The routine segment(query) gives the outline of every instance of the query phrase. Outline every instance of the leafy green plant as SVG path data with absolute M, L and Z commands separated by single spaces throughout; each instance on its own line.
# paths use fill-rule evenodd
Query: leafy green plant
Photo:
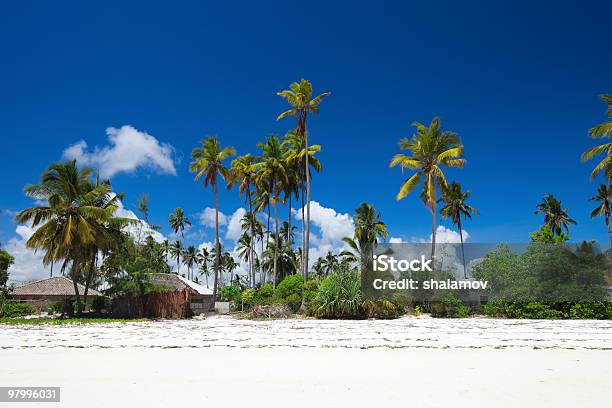
M 103 296 L 96 296 L 92 301 L 91 306 L 90 308 L 92 312 L 99 313 L 103 311 L 108 311 L 110 306 L 107 298 Z
M 0 311 L 0 317 L 4 317 L 9 318 L 25 316 L 34 314 L 35 310 L 30 304 L 12 301 L 6 301 L 3 305 Z
M 333 272 L 322 281 L 318 291 L 312 303 L 311 311 L 318 317 L 323 318 L 329 318 L 352 319 L 362 317 L 362 295 L 360 278 L 358 272 L 345 266 L 341 266 L 340 268 Z
M 249 288 L 244 290 L 241 294 L 241 299 L 245 307 L 246 308 L 251 307 L 253 304 L 255 291 L 251 288 Z
M 402 308 L 399 306 L 388 300 L 365 300 L 362 306 L 364 310 L 365 314 L 368 318 L 385 319 L 391 319 L 399 317 L 402 313 Z
M 298 296 L 300 299 L 300 304 L 304 285 L 304 281 L 301 275 L 296 274 L 294 275 L 290 275 L 284 278 L 277 286 L 273 296 L 274 301 L 282 302 L 291 296 Z
M 441 302 L 436 302 L 431 305 L 431 313 L 432 317 L 459 318 L 464 318 L 469 316 L 470 311 L 468 307 L 453 293 L 449 293 L 443 298 Z
M 48 304 L 48 306 L 47 310 L 50 315 L 58 313 L 62 313 L 64 306 L 65 301 L 53 301 Z
M 254 304 L 259 305 L 271 304 L 273 293 L 274 295 L 274 290 L 271 283 L 267 283 L 256 289 L 253 298 Z
M 294 293 L 283 299 L 282 303 L 287 305 L 294 313 L 298 311 L 300 309 L 302 301 L 302 297 L 299 295 Z
M 419 316 L 421 315 L 422 311 L 421 312 L 421 308 L 418 304 L 416 307 L 415 305 L 414 312 L 414 316 L 418 317 Z

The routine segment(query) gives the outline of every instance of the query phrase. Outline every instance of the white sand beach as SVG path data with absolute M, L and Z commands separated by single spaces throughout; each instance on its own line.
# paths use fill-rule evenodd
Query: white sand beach
M 185 405 L 275 407 L 413 406 L 417 407 L 466 406 L 525 407 L 599 407 L 610 405 L 609 381 L 612 376 L 612 321 L 564 321 L 404 318 L 391 321 L 335 321 L 301 320 L 247 321 L 224 317 L 212 317 L 205 320 L 168 321 L 76 326 L 0 326 L 0 384 L 7 386 L 61 386 L 62 407 L 82 407 L 85 400 L 90 407 L 128 406 L 181 406 Z

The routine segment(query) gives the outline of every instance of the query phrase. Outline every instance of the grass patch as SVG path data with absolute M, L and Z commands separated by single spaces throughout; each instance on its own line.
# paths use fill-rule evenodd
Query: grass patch
M 69 325 L 92 324 L 115 323 L 124 323 L 145 321 L 148 319 L 132 319 L 110 318 L 68 318 L 64 319 L 51 317 L 42 317 L 38 318 L 31 318 L 27 319 L 23 318 L 0 318 L 0 324 L 7 325 Z

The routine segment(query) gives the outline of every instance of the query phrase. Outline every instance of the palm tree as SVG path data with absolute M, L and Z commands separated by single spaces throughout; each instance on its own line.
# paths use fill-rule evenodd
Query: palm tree
M 206 280 L 206 285 L 208 288 L 208 281 L 209 273 L 208 264 L 210 257 L 209 253 L 206 247 L 202 247 L 198 252 L 196 257 L 196 261 L 199 266 L 200 276 L 203 274 Z
M 287 172 L 285 160 L 285 148 L 276 135 L 266 137 L 266 143 L 258 143 L 258 148 L 262 149 L 262 154 L 261 161 L 254 166 L 257 171 L 257 179 L 261 181 L 270 188 L 269 199 L 274 208 L 275 228 L 275 236 L 278 237 L 279 231 L 278 206 L 279 201 L 282 202 L 280 195 L 283 184 L 287 182 Z M 277 262 L 279 247 L 275 244 L 274 251 L 273 286 L 275 288 L 277 273 Z M 277 245 L 279 240 L 274 240 Z
M 219 223 L 218 177 L 220 177 L 224 180 L 230 180 L 230 172 L 223 162 L 227 159 L 235 155 L 237 151 L 232 147 L 228 147 L 222 148 L 219 141 L 216 137 L 210 136 L 207 139 L 200 141 L 200 146 L 192 150 L 192 161 L 190 165 L 190 171 L 195 174 L 195 182 L 201 179 L 205 188 L 210 185 L 215 195 L 215 267 L 214 271 L 215 275 L 215 279 L 213 287 L 213 301 L 212 308 L 217 296 L 217 282 L 219 274 L 220 260 Z
M 472 214 L 480 215 L 478 211 L 473 207 L 467 204 L 466 201 L 470 195 L 470 191 L 463 192 L 459 183 L 453 181 L 448 187 L 439 201 L 444 203 L 440 210 L 440 213 L 442 217 L 451 219 L 453 224 L 457 226 L 459 230 L 461 245 L 464 273 L 464 278 L 467 278 L 467 273 L 464 249 L 464 243 L 462 231 L 461 216 L 465 219 L 472 219 Z
M 576 224 L 576 221 L 567 214 L 568 209 L 563 209 L 560 201 L 551 194 L 547 194 L 543 199 L 541 203 L 537 205 L 537 209 L 533 214 L 544 214 L 544 222 L 549 227 L 553 234 L 558 236 L 561 235 L 563 228 L 569 234 L 569 224 Z
M 607 227 L 608 232 L 610 239 L 611 249 L 612 247 L 612 232 L 610 223 L 611 201 L 611 192 L 609 187 L 605 184 L 601 184 L 598 188 L 596 195 L 592 196 L 590 200 L 598 203 L 598 206 L 593 209 L 591 213 L 591 218 L 594 218 L 598 216 L 604 216 L 605 223 Z
M 183 245 L 181 241 L 178 240 L 174 242 L 174 243 L 170 248 L 170 252 L 173 258 L 176 259 L 177 263 L 177 274 L 181 275 L 180 274 L 180 259 L 183 254 Z
M 162 252 L 164 256 L 166 264 L 167 262 L 168 264 L 168 255 L 170 252 L 170 247 L 171 247 L 170 243 L 167 239 L 163 241 L 161 245 Z
M 290 85 L 288 90 L 284 90 L 276 93 L 289 103 L 290 109 L 283 112 L 277 117 L 277 121 L 288 116 L 293 116 L 297 117 L 297 133 L 304 138 L 304 148 L 308 147 L 307 117 L 309 113 L 319 113 L 319 106 L 323 99 L 331 94 L 329 91 L 312 98 L 312 84 L 303 78 L 300 82 L 295 82 Z M 306 180 L 306 191 L 307 195 L 306 200 L 306 234 L 305 239 L 303 269 L 304 281 L 307 281 L 308 275 L 308 260 L 310 229 L 310 184 L 309 161 L 309 154 L 304 154 L 304 169 Z
M 399 166 L 403 169 L 415 170 L 414 174 L 403 183 L 396 197 L 397 201 L 403 199 L 419 185 L 420 181 L 424 178 L 421 198 L 426 207 L 430 209 L 432 216 L 432 259 L 435 254 L 436 230 L 436 188 L 445 190 L 447 186 L 446 179 L 441 167 L 462 168 L 466 161 L 461 157 L 463 153 L 463 147 L 460 143 L 458 135 L 449 131 L 442 131 L 439 117 L 434 117 L 429 127 L 417 122 L 413 122 L 416 132 L 411 139 L 403 138 L 399 144 L 400 149 L 407 150 L 408 154 L 400 153 L 395 155 L 390 162 L 390 167 Z
M 321 258 L 322 260 L 320 264 L 320 265 L 327 275 L 328 274 L 332 273 L 335 269 L 337 269 L 339 265 L 339 261 L 337 256 L 330 251 L 328 251 L 325 257 Z
M 231 178 L 227 185 L 228 190 L 238 183 L 240 196 L 245 195 L 248 203 L 249 210 L 248 214 L 253 214 L 253 206 L 251 189 L 255 182 L 256 172 L 254 164 L 255 164 L 255 157 L 249 154 L 246 154 L 232 161 L 231 168 Z M 249 271 L 252 288 L 255 289 L 255 277 L 252 262 L 249 262 Z M 248 225 L 250 229 L 251 237 L 254 237 L 254 231 L 255 227 L 254 222 L 254 217 L 247 217 Z M 255 251 L 254 244 L 254 239 L 249 239 L 251 254 L 247 257 L 253 260 Z
M 182 238 L 184 241 L 184 231 L 186 227 L 191 225 L 190 220 L 185 216 L 184 211 L 180 208 L 175 208 L 174 212 L 170 214 L 169 219 L 169 224 L 175 234 L 177 234 L 180 232 Z
M 184 263 L 187 265 L 188 271 L 187 278 L 189 279 L 193 279 L 193 266 L 196 262 L 198 253 L 196 247 L 192 245 L 191 245 L 187 247 L 186 251 L 184 251 L 183 256 Z
M 290 130 L 285 136 L 283 142 L 286 146 L 286 160 L 288 171 L 288 182 L 285 187 L 285 193 L 289 200 L 289 223 L 291 218 L 291 190 L 296 195 L 299 186 L 301 201 L 302 247 L 302 253 L 305 253 L 306 232 L 305 223 L 306 219 L 305 214 L 306 178 L 303 163 L 305 163 L 307 150 L 309 167 L 311 167 L 317 172 L 321 171 L 322 166 L 315 154 L 321 150 L 321 145 L 311 145 L 306 149 L 305 138 L 295 130 Z M 304 267 L 302 264 L 302 271 Z
M 80 314 L 82 303 L 77 283 L 81 276 L 82 268 L 89 264 L 89 270 L 86 280 L 87 289 L 95 268 L 95 258 L 98 251 L 107 252 L 111 248 L 114 242 L 112 235 L 119 228 L 126 225 L 131 221 L 114 217 L 123 194 L 114 195 L 108 182 L 94 184 L 91 179 L 93 173 L 90 168 L 77 168 L 75 159 L 69 162 L 52 164 L 41 176 L 39 184 L 27 185 L 24 189 L 27 196 L 42 200 L 47 204 L 26 209 L 19 212 L 16 218 L 18 223 L 30 223 L 36 230 L 26 242 L 28 248 L 45 251 L 42 263 L 47 264 L 56 261 L 63 261 L 62 270 L 71 265 L 70 275 L 73 283 Z
M 590 176 L 591 180 L 595 178 L 598 173 L 603 169 L 608 180 L 608 183 L 612 176 L 612 143 L 604 143 L 604 144 L 592 147 L 582 154 L 582 162 L 590 160 L 596 155 L 605 154 L 604 158 L 593 170 Z M 612 94 L 601 95 L 601 99 L 607 104 L 607 109 L 606 114 L 609 120 L 595 126 L 589 130 L 589 136 L 594 139 L 599 138 L 608 138 L 612 137 L 612 110 Z

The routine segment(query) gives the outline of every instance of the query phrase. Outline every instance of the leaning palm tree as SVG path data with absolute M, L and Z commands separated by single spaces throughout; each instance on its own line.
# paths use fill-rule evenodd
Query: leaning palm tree
M 82 304 L 77 282 L 81 278 L 83 268 L 89 265 L 86 281 L 91 279 L 96 255 L 100 250 L 104 253 L 111 249 L 114 241 L 111 237 L 117 229 L 127 225 L 128 220 L 113 217 L 119 205 L 122 194 L 116 195 L 112 193 L 110 183 L 92 183 L 92 170 L 88 168 L 77 168 L 75 159 L 69 162 L 52 164 L 42 175 L 38 184 L 27 185 L 24 189 L 27 196 L 45 201 L 45 205 L 37 206 L 20 211 L 15 219 L 20 223 L 30 223 L 36 230 L 26 242 L 28 248 L 44 251 L 43 263 L 48 264 L 52 262 L 62 261 L 62 272 L 70 264 L 70 276 L 73 282 L 76 298 L 80 314 Z
M 605 156 L 593 170 L 590 176 L 591 180 L 595 178 L 598 173 L 603 170 L 609 182 L 612 177 L 612 143 L 606 143 L 592 147 L 582 154 L 581 161 L 586 161 L 591 160 L 594 156 L 604 154 Z M 608 138 L 612 137 L 612 110 L 612 95 L 608 94 L 609 95 L 601 95 L 601 99 L 607 104 L 607 109 L 606 114 L 609 120 L 595 126 L 589 130 L 590 137 L 595 139 L 602 138 Z
M 467 204 L 466 201 L 470 195 L 469 191 L 463 192 L 459 183 L 453 181 L 447 188 L 439 202 L 443 202 L 443 205 L 440 209 L 440 213 L 443 218 L 450 218 L 453 224 L 458 227 L 460 237 L 464 272 L 464 278 L 467 278 L 467 272 L 464 249 L 464 243 L 462 231 L 461 216 L 465 219 L 471 219 L 473 214 L 480 215 L 478 211 L 473 207 Z
M 544 214 L 544 221 L 554 235 L 560 236 L 563 228 L 569 234 L 569 224 L 576 224 L 576 221 L 569 216 L 566 209 L 562 208 L 561 201 L 556 198 L 551 194 L 547 194 L 543 199 L 541 203 L 537 205 L 536 210 L 533 214 Z
M 397 201 L 403 199 L 417 187 L 422 179 L 424 179 L 423 187 L 420 196 L 422 201 L 432 214 L 432 259 L 435 254 L 436 230 L 436 189 L 445 190 L 447 186 L 446 179 L 441 167 L 449 167 L 462 168 L 466 161 L 461 157 L 463 153 L 463 147 L 457 134 L 449 131 L 442 131 L 440 118 L 435 117 L 429 127 L 417 122 L 413 122 L 416 132 L 411 139 L 403 138 L 399 144 L 400 149 L 407 150 L 408 154 L 400 153 L 395 155 L 390 162 L 390 167 L 399 166 L 403 169 L 413 170 L 414 174 L 403 183 L 396 197 Z
M 606 184 L 602 184 L 598 187 L 597 194 L 591 197 L 590 201 L 595 201 L 598 205 L 591 211 L 591 219 L 599 216 L 603 216 L 606 225 L 610 240 L 611 247 L 612 249 L 612 231 L 610 223 L 611 203 L 611 199 L 612 191 Z
M 207 139 L 200 141 L 200 146 L 192 150 L 192 161 L 190 165 L 190 171 L 195 174 L 195 181 L 202 180 L 204 187 L 208 187 L 210 185 L 215 195 L 215 266 L 214 271 L 215 275 L 215 279 L 213 287 L 213 303 L 213 309 L 217 294 L 217 281 L 219 276 L 220 262 L 219 220 L 218 178 L 220 177 L 224 180 L 230 179 L 230 174 L 229 169 L 225 166 L 224 161 L 236 154 L 235 148 L 231 147 L 222 148 L 219 141 L 216 137 L 210 136 Z
M 293 116 L 297 117 L 297 133 L 304 138 L 304 148 L 309 147 L 307 124 L 307 117 L 309 113 L 319 113 L 319 106 L 323 99 L 332 93 L 326 92 L 312 98 L 312 83 L 302 78 L 301 81 L 293 83 L 289 87 L 290 89 L 276 93 L 286 100 L 291 107 L 279 115 L 276 120 L 289 116 Z M 304 171 L 306 179 L 306 207 L 306 232 L 304 250 L 303 273 L 305 282 L 308 277 L 308 259 L 310 232 L 310 184 L 309 161 L 309 154 L 304 154 Z

